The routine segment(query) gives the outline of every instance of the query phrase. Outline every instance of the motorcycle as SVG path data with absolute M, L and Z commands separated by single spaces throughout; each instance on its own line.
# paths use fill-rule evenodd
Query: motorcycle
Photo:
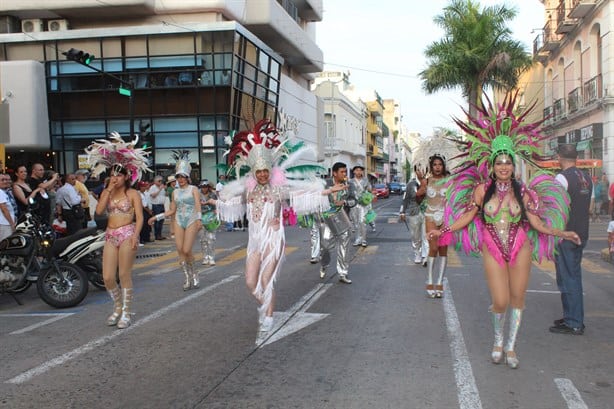
M 65 238 L 56 239 L 53 245 L 53 251 L 61 259 L 77 266 L 87 274 L 89 280 L 96 288 L 105 290 L 105 287 L 102 274 L 102 249 L 105 244 L 105 232 L 93 227 L 91 228 L 83 229 Z
M 22 223 L 27 227 L 18 229 L 10 236 L 0 242 L 0 293 L 10 293 L 20 305 L 14 293 L 23 292 L 35 282 L 37 287 L 37 292 L 43 301 L 56 308 L 65 308 L 77 306 L 86 297 L 88 290 L 88 279 L 87 274 L 75 265 L 58 258 L 57 249 L 54 251 L 55 234 L 50 226 L 39 222 L 28 208 Z

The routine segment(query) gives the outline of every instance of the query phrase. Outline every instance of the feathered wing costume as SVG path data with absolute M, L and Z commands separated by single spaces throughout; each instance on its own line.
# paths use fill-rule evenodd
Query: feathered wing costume
M 260 301 L 259 316 L 262 321 L 272 298 L 274 284 L 282 262 L 285 246 L 285 238 L 284 227 L 281 221 L 283 208 L 288 202 L 297 214 L 308 214 L 328 207 L 328 198 L 321 194 L 325 184 L 315 174 L 323 168 L 308 163 L 315 161 L 315 152 L 300 142 L 293 142 L 282 137 L 270 120 L 264 119 L 257 123 L 253 130 L 240 132 L 234 136 L 231 147 L 226 154 L 230 171 L 234 170 L 236 180 L 228 183 L 220 193 L 218 208 L 220 219 L 227 221 L 240 220 L 246 212 L 249 223 L 249 238 L 247 250 L 247 269 L 258 263 L 259 272 L 257 286 L 253 295 Z M 270 175 L 269 183 L 263 186 L 258 184 L 255 177 L 255 171 L 269 169 Z M 266 286 L 262 283 L 264 274 L 270 277 Z M 272 223 L 276 218 L 280 223 Z
M 144 172 L 153 172 L 148 166 L 149 161 L 147 157 L 150 153 L 141 148 L 135 148 L 138 141 L 138 136 L 132 142 L 125 142 L 117 132 L 113 132 L 109 135 L 109 139 L 102 139 L 96 140 L 84 150 L 88 155 L 88 162 L 92 168 L 92 175 L 97 176 L 109 169 L 120 167 L 127 170 L 132 185 L 142 178 Z
M 454 170 L 447 183 L 448 188 L 446 200 L 447 204 L 444 216 L 444 223 L 449 226 L 474 207 L 473 193 L 479 184 L 484 184 L 487 189 L 493 181 L 489 174 L 489 167 L 498 155 L 504 153 L 510 155 L 516 165 L 521 159 L 537 167 L 535 160 L 544 159 L 539 154 L 539 143 L 545 138 L 538 132 L 542 121 L 532 123 L 525 119 L 536 104 L 531 105 L 525 112 L 518 116 L 513 112 L 517 94 L 508 94 L 502 103 L 495 106 L 487 99 L 487 107 L 479 108 L 475 118 L 465 111 L 468 121 L 454 120 L 466 134 L 465 150 L 458 158 L 464 160 Z M 565 189 L 549 173 L 540 171 L 527 184 L 521 184 L 521 195 L 528 195 L 530 199 L 526 210 L 538 216 L 547 225 L 556 229 L 564 230 L 569 215 L 569 197 Z M 456 244 L 457 250 L 462 248 L 466 254 L 478 255 L 485 243 L 499 263 L 504 264 L 503 256 L 495 244 L 489 241 L 493 238 L 484 231 L 484 223 L 480 217 L 476 217 L 468 226 L 457 232 L 444 234 L 440 240 L 441 244 Z M 556 242 L 554 237 L 537 232 L 529 224 L 526 234 L 532 245 L 532 258 L 539 262 L 544 258 L 553 259 Z M 514 260 L 519 248 L 512 248 L 510 263 Z M 517 240 L 517 247 L 522 244 L 522 240 Z

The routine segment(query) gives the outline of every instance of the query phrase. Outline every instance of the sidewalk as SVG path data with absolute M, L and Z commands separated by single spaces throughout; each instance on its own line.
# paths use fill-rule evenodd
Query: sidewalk
M 614 264 L 614 260 L 610 255 L 608 248 L 607 235 L 607 228 L 610 220 L 607 220 L 606 217 L 603 217 L 599 220 L 595 221 L 591 221 L 589 227 L 589 241 L 593 241 L 593 237 L 598 237 L 597 239 L 600 243 L 600 252 L 602 260 L 606 261 L 610 263 Z M 605 236 L 605 241 L 601 238 Z

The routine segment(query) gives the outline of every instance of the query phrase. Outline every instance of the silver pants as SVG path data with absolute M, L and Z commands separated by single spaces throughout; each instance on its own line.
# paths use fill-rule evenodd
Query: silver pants
M 355 205 L 350 211 L 350 216 L 354 227 L 355 233 L 355 242 L 366 242 L 367 236 L 366 227 L 365 216 L 369 208 L 359 205 Z
M 412 216 L 408 216 L 409 221 L 410 239 L 412 248 L 414 252 L 414 256 L 420 255 L 420 257 L 426 257 L 428 253 L 428 240 L 426 239 L 424 217 L 422 213 L 417 214 L 419 215 Z
M 318 258 L 320 255 L 320 223 L 315 220 L 310 230 L 311 255 L 311 258 Z
M 325 223 L 321 223 L 320 233 L 321 247 L 321 257 L 320 262 L 323 269 L 327 268 L 330 263 L 331 259 L 330 253 L 334 246 L 337 245 L 337 273 L 342 276 L 348 274 L 349 268 L 349 254 L 348 254 L 350 239 L 350 230 L 338 236 L 333 236 L 331 230 Z
M 200 243 L 203 254 L 203 256 L 214 258 L 215 254 L 215 250 L 216 232 L 214 231 L 207 231 L 204 227 L 200 233 Z

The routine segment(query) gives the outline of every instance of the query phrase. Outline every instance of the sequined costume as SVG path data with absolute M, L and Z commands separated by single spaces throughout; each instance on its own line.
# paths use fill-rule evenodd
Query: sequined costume
M 200 236 L 200 243 L 203 256 L 203 264 L 215 264 L 215 252 L 216 230 L 208 230 L 205 225 L 201 231 Z M 213 192 L 209 191 L 206 195 L 200 192 L 201 207 L 201 211 L 204 216 L 207 213 L 213 212 L 217 211 L 215 205 L 207 204 L 205 203 L 210 199 L 217 200 L 217 195 Z
M 354 225 L 355 235 L 354 245 L 362 245 L 366 246 L 367 240 L 366 222 L 365 217 L 367 212 L 370 208 L 370 202 L 368 205 L 364 205 L 359 202 L 359 199 L 364 192 L 371 192 L 371 186 L 367 179 L 363 177 L 362 179 L 353 178 L 349 180 L 349 195 L 355 198 L 357 202 L 355 206 L 350 209 L 350 217 Z
M 186 229 L 192 224 L 200 220 L 200 214 L 196 211 L 195 202 L 193 194 L 196 187 L 191 185 L 189 185 L 184 188 L 176 188 L 173 193 L 173 200 L 176 204 L 176 210 L 175 221 L 178 226 L 184 229 Z
M 322 222 L 320 229 L 321 252 L 320 256 L 321 276 L 331 262 L 331 251 L 336 245 L 337 249 L 337 254 L 336 269 L 340 277 L 347 277 L 349 270 L 349 255 L 348 257 L 351 229 L 341 234 L 334 235 L 331 229 L 326 222 Z M 328 199 L 330 206 L 338 212 L 346 212 L 343 206 L 339 207 L 335 205 L 335 201 L 347 201 L 349 191 L 341 190 L 328 195 Z
M 445 207 L 444 205 L 447 188 L 440 182 L 444 179 L 439 180 L 429 179 L 427 181 L 426 198 L 425 196 L 426 208 L 424 215 L 426 219 L 431 221 L 438 227 L 443 224 L 444 211 Z
M 131 223 L 117 228 L 106 227 L 105 239 L 111 244 L 116 247 L 119 248 L 123 242 L 134 236 L 136 229 L 135 224 Z M 109 200 L 107 207 L 107 212 L 109 216 L 113 215 L 130 216 L 132 220 L 134 214 L 134 209 L 130 200 L 127 195 L 123 198 L 118 200 Z

